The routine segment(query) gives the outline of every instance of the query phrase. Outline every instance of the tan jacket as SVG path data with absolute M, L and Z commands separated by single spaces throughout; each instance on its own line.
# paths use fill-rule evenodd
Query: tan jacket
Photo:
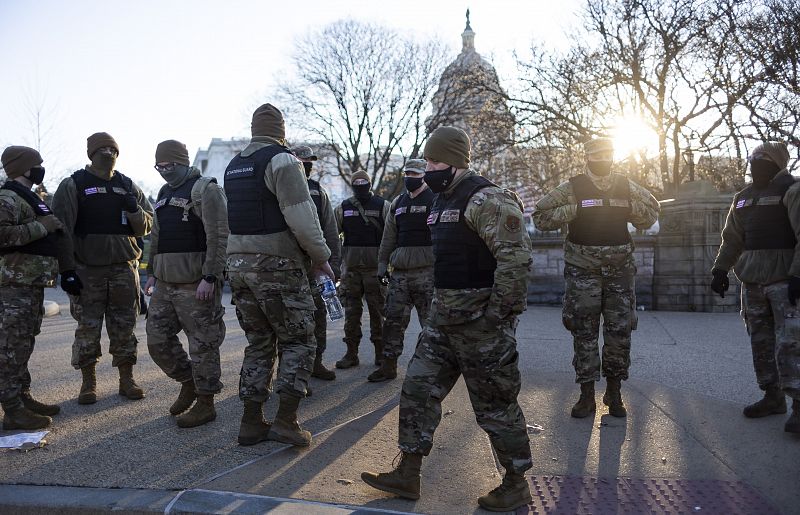
M 133 261 L 141 258 L 142 252 L 136 242 L 136 237 L 146 236 L 151 230 L 153 222 L 153 209 L 147 198 L 136 184 L 132 183 L 133 193 L 137 198 L 139 209 L 134 213 L 127 213 L 127 219 L 133 231 L 132 236 L 112 234 L 90 234 L 79 239 L 74 233 L 79 207 L 79 203 L 75 183 L 72 177 L 67 177 L 60 184 L 53 198 L 53 213 L 64 223 L 66 236 L 60 249 L 59 260 L 60 271 L 73 270 L 78 266 L 103 266 Z M 100 177 L 87 165 L 86 170 L 94 175 Z
M 341 274 L 341 242 L 333 208 L 327 191 L 322 187 L 320 187 L 321 208 L 322 216 L 320 223 L 324 235 L 325 241 L 331 253 L 329 263 L 338 278 Z
M 395 212 L 400 196 L 391 201 L 385 221 L 385 226 L 381 243 L 378 254 L 378 264 L 384 266 L 391 264 L 394 269 L 407 270 L 433 266 L 435 260 L 432 246 L 397 247 L 397 226 Z

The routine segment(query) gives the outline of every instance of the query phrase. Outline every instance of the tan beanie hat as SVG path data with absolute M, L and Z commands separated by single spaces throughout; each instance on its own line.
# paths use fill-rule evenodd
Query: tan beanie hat
M 597 137 L 599 138 L 594 138 L 584 143 L 584 151 L 586 155 L 590 155 L 596 153 L 614 150 L 613 143 L 612 139 L 603 137 Z
M 106 147 L 114 147 L 119 155 L 119 147 L 117 143 L 110 134 L 103 132 L 99 132 L 94 134 L 93 134 L 87 138 L 87 156 L 91 159 L 94 153 L 101 148 Z
M 155 162 L 158 163 L 167 162 L 180 164 L 188 166 L 190 165 L 188 151 L 186 145 L 176 140 L 167 140 L 158 144 L 155 153 Z
M 10 180 L 22 176 L 32 168 L 40 165 L 43 161 L 39 152 L 34 149 L 23 146 L 10 146 L 4 150 L 0 159 L 6 174 Z
M 283 117 L 281 111 L 272 105 L 268 103 L 257 108 L 253 114 L 251 125 L 251 134 L 253 137 L 264 136 L 281 140 L 285 139 L 285 126 Z
M 783 142 L 777 141 L 766 141 L 755 147 L 750 154 L 751 159 L 757 158 L 756 156 L 766 157 L 768 159 L 779 166 L 781 170 L 787 167 L 790 157 L 787 145 Z
M 362 170 L 358 170 L 357 172 L 353 173 L 351 179 L 351 183 L 354 183 L 356 180 L 363 179 L 370 183 L 371 185 L 371 180 L 369 176 L 366 171 Z
M 434 130 L 428 139 L 425 145 L 423 155 L 427 159 L 451 165 L 458 169 L 464 169 L 469 167 L 471 147 L 469 136 L 462 130 L 458 128 L 450 126 L 443 126 Z

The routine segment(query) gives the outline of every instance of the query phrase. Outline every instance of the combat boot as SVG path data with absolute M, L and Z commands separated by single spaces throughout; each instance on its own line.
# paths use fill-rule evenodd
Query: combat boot
M 621 379 L 614 377 L 607 377 L 607 387 L 603 399 L 604 404 L 609 407 L 609 414 L 615 417 L 626 417 L 627 413 L 621 397 Z
M 20 398 L 24 406 L 29 410 L 40 415 L 52 416 L 60 413 L 60 406 L 46 404 L 38 401 L 33 398 L 29 390 L 26 389 L 21 391 Z
M 270 431 L 270 424 L 265 421 L 263 417 L 263 403 L 259 401 L 245 400 L 243 413 L 238 438 L 238 444 L 244 446 L 253 445 L 266 440 Z
M 384 358 L 380 368 L 368 376 L 368 381 L 373 382 L 381 382 L 397 378 L 397 358 Z
M 311 433 L 300 426 L 297 420 L 297 411 L 301 397 L 297 397 L 283 392 L 280 395 L 280 400 L 278 410 L 274 421 L 269 432 L 268 439 L 297 446 L 305 447 L 310 445 L 312 437 Z
M 401 459 L 397 466 L 393 471 L 385 473 L 362 472 L 361 477 L 363 481 L 374 488 L 397 495 L 404 498 L 415 500 L 420 499 L 420 471 L 422 459 L 422 454 L 403 453 L 401 455 Z
M 134 380 L 132 370 L 133 365 L 129 363 L 120 365 L 118 368 L 120 377 L 119 382 L 119 394 L 131 400 L 138 400 L 144 398 L 144 393 L 143 391 Z
M 792 414 L 787 421 L 784 428 L 785 432 L 800 433 L 800 400 L 797 399 L 793 399 L 792 404 Z
M 764 397 L 760 400 L 743 408 L 743 415 L 748 418 L 759 418 L 775 414 L 786 414 L 787 408 L 784 392 L 777 386 L 768 386 L 765 390 Z
M 384 347 L 382 342 L 374 343 L 375 353 L 375 357 L 374 362 L 375 366 L 381 366 L 384 360 L 383 353 L 383 349 Z
M 187 412 L 177 417 L 176 420 L 178 427 L 185 428 L 197 427 L 212 421 L 216 419 L 216 413 L 214 405 L 214 395 L 209 395 L 199 394 L 193 407 Z
M 336 368 L 343 369 L 351 368 L 359 365 L 358 348 L 358 344 L 346 343 L 347 347 L 347 351 L 341 360 L 337 361 L 335 365 Z
M 25 430 L 42 429 L 48 427 L 52 421 L 51 417 L 38 414 L 25 407 L 20 398 L 13 399 L 15 400 L 1 403 L 4 411 L 3 422 L 3 430 L 12 430 L 21 429 Z
M 322 362 L 322 358 L 321 354 L 317 353 L 315 359 L 312 371 L 311 376 L 323 380 L 334 380 L 336 376 L 334 371 L 326 368 Z
M 197 396 L 195 390 L 194 380 L 189 380 L 181 383 L 181 389 L 177 398 L 169 409 L 169 413 L 174 416 L 182 413 L 191 407 Z
M 580 397 L 576 404 L 573 407 L 571 411 L 571 416 L 575 418 L 584 418 L 596 411 L 596 407 L 594 381 L 581 383 L 581 392 Z
M 507 472 L 505 475 L 501 484 L 487 494 L 478 498 L 478 502 L 481 507 L 489 511 L 502 512 L 513 511 L 520 507 L 531 503 L 532 499 L 528 482 L 523 475 Z
M 97 401 L 96 390 L 96 364 L 92 364 L 81 368 L 81 371 L 83 380 L 79 394 L 78 401 L 79 404 L 92 404 Z

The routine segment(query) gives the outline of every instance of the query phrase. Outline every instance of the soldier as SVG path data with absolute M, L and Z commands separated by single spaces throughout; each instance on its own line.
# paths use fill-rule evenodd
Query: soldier
M 333 209 L 327 192 L 318 181 L 310 179 L 313 164 L 318 158 L 309 146 L 299 146 L 292 149 L 292 153 L 302 162 L 305 170 L 310 195 L 315 204 L 316 210 L 326 243 L 331 252 L 329 262 L 338 280 L 340 273 L 341 243 Z M 326 368 L 322 362 L 322 357 L 327 346 L 327 315 L 324 302 L 317 287 L 315 277 L 309 274 L 309 281 L 316 308 L 314 315 L 315 325 L 314 332 L 317 346 L 315 359 L 311 376 L 323 380 L 335 380 L 335 371 Z
M 787 413 L 785 395 L 792 397 L 792 413 L 784 428 L 786 432 L 800 433 L 800 311 L 796 305 L 800 294 L 800 254 L 796 250 L 800 228 L 800 185 L 787 169 L 789 153 L 785 142 L 768 141 L 756 146 L 749 158 L 752 183 L 735 195 L 722 232 L 722 243 L 713 266 L 711 288 L 722 297 L 729 287 L 728 272 L 732 267 L 742 283 L 741 311 L 751 342 L 754 366 L 758 385 L 765 393 L 762 399 L 743 408 L 744 417 L 755 418 Z
M 159 191 L 152 232 L 145 293 L 152 296 L 146 325 L 148 349 L 153 360 L 168 376 L 181 384 L 180 394 L 169 409 L 170 414 L 178 415 L 191 408 L 188 412 L 176 418 L 178 427 L 194 427 L 215 420 L 214 395 L 222 390 L 219 348 L 225 336 L 224 309 L 221 304 L 223 271 L 225 266 L 228 231 L 226 198 L 223 191 L 214 178 L 202 177 L 200 170 L 190 166 L 186 145 L 174 140 L 166 140 L 157 146 L 155 155 L 156 169 L 167 183 Z M 188 338 L 190 361 L 177 336 L 182 329 Z
M 639 229 L 649 228 L 657 219 L 660 205 L 648 191 L 622 175 L 611 172 L 613 161 L 613 144 L 609 138 L 597 138 L 585 143 L 587 170 L 556 187 L 536 204 L 532 219 L 539 230 L 556 230 L 568 223 L 569 230 L 564 246 L 565 265 L 564 274 L 566 283 L 563 311 L 563 323 L 573 336 L 574 350 L 573 365 L 576 371 L 576 382 L 581 385 L 581 396 L 570 412 L 572 417 L 583 418 L 596 411 L 594 383 L 600 379 L 601 363 L 598 346 L 598 336 L 601 314 L 603 319 L 602 375 L 606 377 L 607 387 L 603 399 L 613 417 L 626 417 L 626 411 L 620 392 L 621 381 L 628 378 L 631 335 L 637 324 L 634 279 L 636 271 L 633 254 L 634 246 L 628 228 L 629 222 Z
M 482 508 L 495 511 L 511 511 L 530 502 L 531 496 L 524 472 L 533 466 L 524 416 L 517 401 L 520 383 L 515 335 L 518 315 L 526 308 L 527 276 L 531 262 L 531 244 L 523 225 L 522 204 L 513 192 L 499 188 L 469 168 L 470 143 L 465 131 L 452 127 L 440 127 L 433 132 L 423 149 L 427 165 L 425 181 L 436 195 L 428 220 L 433 240 L 435 288 L 429 319 L 408 368 L 401 392 L 399 420 L 399 447 L 403 455 L 396 469 L 387 473 L 363 472 L 361 478 L 375 488 L 412 499 L 420 497 L 420 469 L 422 457 L 431 451 L 434 432 L 441 418 L 441 403 L 462 375 L 467 386 L 478 423 L 488 435 L 499 461 L 506 471 L 502 484 L 477 500 Z
M 375 348 L 375 366 L 380 365 L 383 347 L 382 338 L 385 291 L 377 277 L 378 251 L 384 230 L 384 222 L 388 213 L 389 203 L 384 199 L 372 193 L 370 179 L 366 171 L 360 170 L 352 175 L 352 187 L 354 196 L 347 199 L 336 209 L 335 214 L 339 230 L 343 237 L 342 259 L 343 263 L 341 290 L 342 303 L 345 310 L 344 341 L 347 347 L 346 353 L 342 359 L 336 362 L 336 368 L 346 369 L 359 365 L 358 349 L 362 335 L 361 320 L 363 309 L 362 299 L 366 299 L 370 321 L 370 338 Z
M 31 189 L 33 185 L 42 183 L 45 173 L 40 154 L 36 150 L 21 146 L 10 146 L 3 151 L 1 160 L 8 179 L 0 190 L 0 329 L 0 401 L 4 410 L 3 429 L 40 429 L 51 425 L 51 416 L 60 413 L 60 406 L 43 404 L 31 396 L 31 376 L 28 370 L 28 363 L 34 347 L 35 338 L 40 332 L 43 315 L 44 287 L 52 287 L 58 274 L 57 251 L 59 240 L 57 233 L 63 232 L 63 225 L 52 213 L 48 207 Z
M 378 382 L 397 378 L 397 361 L 403 350 L 404 333 L 410 320 L 411 309 L 415 307 L 421 324 L 427 320 L 433 294 L 434 282 L 433 267 L 434 259 L 430 231 L 427 225 L 427 219 L 434 196 L 423 180 L 426 164 L 423 159 L 411 159 L 404 165 L 404 182 L 407 192 L 399 196 L 391 202 L 378 256 L 378 279 L 385 282 L 388 277 L 388 291 L 384 308 L 385 318 L 383 329 L 383 361 L 380 368 L 367 377 L 369 381 Z M 391 277 L 388 272 L 388 263 L 392 266 Z
M 251 126 L 252 138 L 248 146 L 231 161 L 226 170 L 224 187 L 228 200 L 229 235 L 227 268 L 238 319 L 248 341 L 241 370 L 239 395 L 244 404 L 238 441 L 242 445 L 252 445 L 268 439 L 300 446 L 309 446 L 312 434 L 299 426 L 297 419 L 298 404 L 306 394 L 315 354 L 313 313 L 315 308 L 307 276 L 321 274 L 334 275 L 327 261 L 330 257 L 301 165 L 285 146 L 285 129 L 282 113 L 270 104 L 264 104 L 254 112 Z M 275 361 L 279 353 L 280 359 L 275 390 L 281 398 L 274 423 L 270 424 L 263 419 L 263 403 L 269 398 Z
M 112 135 L 100 132 L 87 138 L 87 154 L 92 164 L 62 180 L 54 196 L 52 209 L 65 226 L 64 245 L 60 247 L 59 260 L 62 288 L 70 294 L 72 316 L 78 322 L 72 352 L 72 366 L 81 370 L 83 379 L 78 399 L 79 404 L 96 403 L 96 364 L 101 356 L 100 337 L 104 317 L 110 342 L 109 351 L 113 355 L 112 364 L 119 372 L 119 394 L 129 399 L 141 399 L 145 394 L 134 380 L 132 369 L 137 360 L 137 339 L 134 332 L 140 299 L 138 263 L 143 251 L 136 243 L 136 238 L 148 234 L 151 230 L 153 215 L 152 207 L 140 188 L 128 177 L 113 169 L 120 150 Z

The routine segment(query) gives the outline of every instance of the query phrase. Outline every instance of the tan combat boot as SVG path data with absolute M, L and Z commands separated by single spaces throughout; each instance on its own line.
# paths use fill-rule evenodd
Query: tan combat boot
M 300 426 L 297 420 L 297 411 L 301 397 L 297 397 L 283 392 L 280 395 L 280 400 L 278 410 L 274 421 L 269 432 L 268 439 L 271 440 L 303 447 L 310 445 L 312 437 L 311 433 Z
M 197 396 L 197 400 L 192 408 L 187 412 L 177 417 L 176 422 L 178 427 L 185 428 L 197 427 L 212 421 L 216 419 L 216 413 L 213 400 L 215 395 L 207 395 L 201 394 Z
M 311 375 L 312 377 L 328 381 L 335 380 L 336 376 L 334 371 L 326 368 L 322 362 L 322 355 L 319 353 L 317 353 L 315 359 Z
M 580 397 L 576 404 L 573 407 L 571 411 L 571 416 L 575 418 L 585 418 L 596 411 L 594 380 L 589 382 L 581 383 L 581 392 Z
M 397 378 L 397 358 L 384 358 L 380 368 L 368 376 L 368 381 L 373 382 L 381 382 Z
M 787 421 L 784 428 L 785 432 L 796 433 L 800 433 L 800 400 L 796 399 L 793 399 L 792 404 L 792 414 Z
M 78 404 L 92 404 L 97 401 L 96 390 L 96 374 L 95 370 L 96 364 L 92 364 L 81 368 L 82 378 L 83 379 L 78 399 Z
M 174 416 L 182 413 L 191 407 L 197 396 L 195 390 L 194 380 L 189 380 L 181 383 L 181 389 L 177 398 L 169 409 L 169 413 Z
M 345 369 L 354 367 L 360 365 L 358 354 L 358 344 L 346 343 L 347 347 L 347 351 L 343 358 L 336 362 L 335 367 L 341 369 Z
M 131 400 L 138 400 L 144 398 L 144 393 L 143 391 L 134 380 L 132 370 L 133 365 L 129 363 L 120 365 L 118 368 L 120 377 L 119 382 L 119 394 Z
M 266 440 L 270 431 L 270 424 L 265 421 L 263 417 L 263 402 L 259 401 L 245 400 L 243 413 L 238 438 L 238 444 L 244 446 L 253 445 Z
M 604 404 L 609 407 L 609 414 L 615 417 L 626 417 L 627 413 L 621 397 L 621 379 L 614 377 L 607 377 L 607 387 L 603 399 Z
M 397 495 L 404 498 L 415 500 L 420 499 L 420 471 L 422 460 L 422 454 L 402 453 L 400 461 L 397 466 L 393 471 L 385 473 L 362 472 L 361 477 L 363 481 L 374 488 Z
M 491 491 L 487 494 L 478 498 L 479 505 L 486 510 L 498 512 L 506 512 L 513 511 L 520 507 L 531 503 L 532 499 L 528 483 L 524 475 L 507 472 L 503 479 L 501 485 Z
M 760 400 L 743 408 L 743 415 L 748 418 L 759 418 L 775 414 L 786 414 L 787 408 L 784 392 L 777 386 L 768 386 L 765 390 L 764 397 Z
M 36 400 L 32 396 L 30 390 L 26 389 L 21 391 L 20 398 L 24 406 L 29 410 L 40 415 L 53 416 L 60 413 L 60 406 L 46 404 Z
M 2 424 L 4 430 L 14 430 L 21 429 L 25 430 L 42 429 L 47 427 L 51 424 L 52 420 L 49 416 L 40 415 L 26 408 L 19 397 L 9 401 L 2 402 L 4 413 Z

